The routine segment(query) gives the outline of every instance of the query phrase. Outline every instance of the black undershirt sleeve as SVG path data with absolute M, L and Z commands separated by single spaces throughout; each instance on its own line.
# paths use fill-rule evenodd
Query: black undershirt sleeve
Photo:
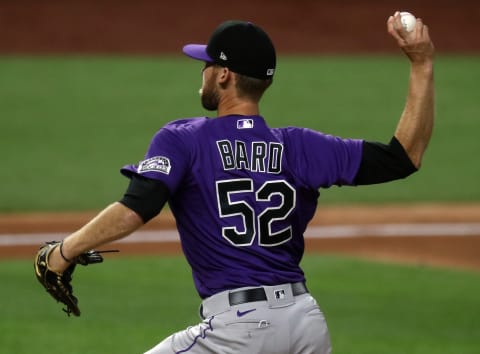
M 167 187 L 163 182 L 157 180 L 146 178 L 132 173 L 130 183 L 123 197 L 119 202 L 137 213 L 145 223 L 160 213 L 161 210 L 169 198 L 169 191 Z
M 380 143 L 364 141 L 363 148 L 362 160 L 354 182 L 358 185 L 376 184 L 404 178 L 417 171 L 417 169 L 413 164 L 405 151 L 403 147 L 397 139 L 393 137 L 388 145 Z

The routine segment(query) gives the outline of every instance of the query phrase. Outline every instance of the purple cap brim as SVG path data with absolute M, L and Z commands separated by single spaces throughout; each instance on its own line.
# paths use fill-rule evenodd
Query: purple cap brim
M 188 56 L 194 59 L 209 62 L 213 62 L 213 59 L 208 55 L 206 51 L 207 45 L 199 44 L 188 44 L 183 47 L 183 52 Z

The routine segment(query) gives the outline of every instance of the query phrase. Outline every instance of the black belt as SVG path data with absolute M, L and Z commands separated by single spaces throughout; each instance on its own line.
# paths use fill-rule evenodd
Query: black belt
M 267 301 L 267 296 L 263 287 L 244 290 L 236 291 L 229 293 L 229 302 L 230 306 L 232 306 L 250 302 L 261 301 Z M 291 285 L 293 296 L 301 295 L 307 293 L 308 290 L 304 282 L 299 282 L 293 283 Z

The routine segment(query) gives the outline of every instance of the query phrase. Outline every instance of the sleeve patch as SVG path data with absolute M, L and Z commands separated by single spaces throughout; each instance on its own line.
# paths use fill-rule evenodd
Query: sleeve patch
M 170 159 L 166 157 L 160 156 L 155 156 L 141 162 L 140 163 L 137 170 L 138 173 L 153 172 L 160 172 L 168 175 L 170 173 L 171 167 Z

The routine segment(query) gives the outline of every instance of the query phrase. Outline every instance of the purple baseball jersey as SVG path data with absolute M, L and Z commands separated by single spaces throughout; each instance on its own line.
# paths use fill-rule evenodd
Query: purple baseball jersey
M 335 137 L 304 128 L 291 127 L 281 128 L 270 128 L 261 116 L 246 116 L 232 115 L 212 119 L 204 117 L 179 120 L 169 123 L 156 133 L 144 158 L 138 165 L 129 165 L 122 168 L 122 173 L 128 176 L 133 173 L 161 181 L 167 185 L 170 192 L 169 205 L 175 217 L 184 253 L 191 267 L 195 285 L 200 296 L 204 298 L 221 291 L 248 286 L 271 285 L 304 281 L 304 274 L 299 265 L 304 251 L 303 233 L 315 212 L 319 195 L 318 189 L 338 185 L 352 185 L 360 164 L 362 152 L 362 141 Z

